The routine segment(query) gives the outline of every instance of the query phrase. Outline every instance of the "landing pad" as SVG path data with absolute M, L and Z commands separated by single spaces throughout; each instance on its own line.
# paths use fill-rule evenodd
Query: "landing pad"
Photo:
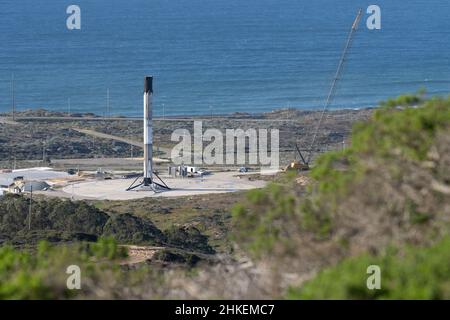
M 63 188 L 63 192 L 76 199 L 109 200 L 128 200 L 149 197 L 174 197 L 222 193 L 243 191 L 257 188 L 261 188 L 266 185 L 266 181 L 249 179 L 248 177 L 239 175 L 235 172 L 218 172 L 203 177 L 189 178 L 182 178 L 162 177 L 164 181 L 171 189 L 166 191 L 156 192 L 149 190 L 125 191 L 133 180 L 127 179 L 99 180 L 95 180 L 72 184 Z

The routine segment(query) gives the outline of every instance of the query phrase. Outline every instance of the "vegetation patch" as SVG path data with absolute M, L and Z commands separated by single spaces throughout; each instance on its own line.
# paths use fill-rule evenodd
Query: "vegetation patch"
M 32 213 L 30 218 L 29 211 L 30 199 L 25 196 L 13 195 L 7 195 L 0 200 L 0 243 L 9 243 L 15 245 L 36 245 L 40 240 L 44 240 L 55 243 L 63 242 L 90 241 L 94 242 L 101 237 L 110 237 L 122 244 L 134 244 L 154 246 L 169 246 L 209 254 L 216 252 L 208 243 L 208 237 L 204 235 L 196 228 L 192 226 L 172 226 L 164 232 L 154 225 L 149 219 L 127 213 L 108 213 L 85 202 L 81 201 L 76 202 L 58 199 L 44 199 L 34 200 L 32 206 Z
M 138 244 L 161 245 L 166 242 L 166 236 L 151 222 L 127 213 L 125 214 L 113 215 L 106 223 L 103 229 L 103 235 L 107 236 L 111 236 L 121 243 L 132 244 Z
M 310 174 L 312 181 L 306 191 L 287 175 L 285 181 L 274 182 L 264 189 L 250 191 L 245 199 L 234 207 L 232 216 L 233 228 L 232 233 L 236 242 L 247 254 L 264 261 L 270 260 L 279 266 L 281 260 L 286 269 L 310 272 L 335 263 L 348 256 L 369 251 L 380 252 L 390 245 L 429 245 L 449 234 L 450 200 L 449 192 L 450 172 L 450 99 L 433 98 L 426 101 L 402 98 L 376 110 L 367 122 L 357 124 L 353 127 L 351 144 L 344 150 L 325 153 L 316 160 Z M 417 101 L 417 106 L 408 106 Z
M 378 256 L 368 254 L 348 259 L 333 267 L 323 270 L 315 277 L 299 288 L 291 288 L 287 296 L 290 299 L 446 299 L 450 299 L 450 280 L 448 276 L 450 272 L 450 237 L 443 240 L 428 248 L 420 248 L 410 247 L 405 250 L 397 250 L 391 249 Z M 368 290 L 366 283 L 368 276 L 366 269 L 373 264 L 379 266 L 381 271 L 381 290 Z
M 173 227 L 167 230 L 166 230 L 165 234 L 167 238 L 167 244 L 174 247 L 181 248 L 198 252 L 206 254 L 213 254 L 215 253 L 214 249 L 209 246 L 208 241 L 208 237 L 204 236 L 199 230 L 194 227 L 185 227 Z
M 0 300 L 7 299 L 62 299 L 73 298 L 79 294 L 88 296 L 96 290 L 92 280 L 105 284 L 109 276 L 116 279 L 120 279 L 120 270 L 115 262 L 125 256 L 125 252 L 111 239 L 104 239 L 94 244 L 86 243 L 79 243 L 75 245 L 61 246 L 53 246 L 46 242 L 40 242 L 35 251 L 31 252 L 23 250 L 17 250 L 10 246 L 0 246 Z M 69 265 L 78 265 L 82 271 L 84 281 L 81 282 L 83 291 L 75 290 L 69 290 L 66 285 L 67 276 L 66 270 Z

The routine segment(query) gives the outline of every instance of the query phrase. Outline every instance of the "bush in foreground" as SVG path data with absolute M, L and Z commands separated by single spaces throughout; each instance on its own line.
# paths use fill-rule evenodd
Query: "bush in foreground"
M 90 295 L 99 282 L 113 282 L 120 278 L 120 270 L 115 262 L 125 257 L 126 253 L 122 247 L 117 246 L 116 242 L 110 238 L 102 238 L 98 243 L 80 243 L 75 245 L 59 246 L 53 246 L 46 242 L 40 242 L 35 252 L 14 249 L 10 246 L 4 246 L 0 248 L 0 300 L 9 299 L 59 299 L 72 298 L 79 294 Z M 69 265 L 76 265 L 80 267 L 82 274 L 82 281 L 83 291 L 69 290 L 66 285 L 67 277 L 66 270 Z
M 340 263 L 336 266 L 323 270 L 314 278 L 306 283 L 300 288 L 291 288 L 287 296 L 290 299 L 446 299 L 450 299 L 450 238 L 447 238 L 432 246 L 427 248 L 410 247 L 403 251 L 388 250 L 383 254 L 376 256 L 366 254 L 358 257 L 351 258 Z M 369 290 L 366 285 L 366 281 L 369 276 L 366 272 L 369 265 L 378 265 L 381 270 L 381 290 Z
M 379 253 L 389 246 L 402 248 L 406 245 L 421 246 L 430 245 L 450 234 L 450 99 L 434 98 L 414 107 L 397 108 L 388 106 L 377 109 L 367 122 L 356 124 L 352 131 L 351 145 L 345 150 L 325 153 L 317 159 L 310 173 L 311 183 L 306 191 L 292 179 L 279 183 L 274 183 L 263 189 L 249 192 L 246 199 L 233 209 L 233 235 L 236 242 L 251 258 L 270 265 L 276 275 L 273 280 L 282 287 L 293 280 L 284 275 L 297 274 L 299 283 L 318 270 L 335 264 L 350 256 L 356 256 L 368 252 Z

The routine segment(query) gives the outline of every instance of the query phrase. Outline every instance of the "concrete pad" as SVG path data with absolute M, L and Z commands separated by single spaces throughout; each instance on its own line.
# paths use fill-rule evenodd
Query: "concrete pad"
M 8 118 L 2 117 L 0 117 L 0 123 L 12 125 L 19 125 L 21 124 Z
M 37 167 L 39 168 L 34 168 L 13 170 L 12 172 L 0 173 L 0 186 L 8 186 L 13 183 L 15 178 L 19 177 L 23 177 L 25 181 L 48 181 L 56 179 L 67 179 L 71 176 L 65 172 L 55 171 L 50 168 L 42 167 Z
M 62 191 L 69 195 L 73 195 L 73 199 L 118 200 L 128 200 L 149 197 L 171 197 L 186 196 L 244 191 L 256 188 L 261 188 L 266 185 L 266 181 L 256 180 L 250 180 L 244 177 L 239 178 L 235 172 L 219 172 L 200 178 L 182 178 L 162 177 L 165 182 L 172 190 L 156 193 L 152 191 L 126 191 L 133 181 L 132 179 L 96 180 L 73 184 L 64 187 Z

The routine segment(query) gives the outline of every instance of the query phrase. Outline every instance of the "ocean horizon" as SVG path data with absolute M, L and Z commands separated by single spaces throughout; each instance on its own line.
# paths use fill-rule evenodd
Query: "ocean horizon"
M 0 112 L 11 112 L 12 100 L 11 85 L 13 76 L 16 110 L 43 109 L 64 112 L 138 116 L 142 115 L 142 88 L 144 75 L 154 75 L 154 116 L 229 114 L 238 112 L 259 113 L 285 108 L 314 110 L 322 107 L 353 20 L 361 7 L 364 15 L 354 39 L 331 109 L 352 109 L 378 106 L 380 101 L 423 88 L 431 95 L 447 95 L 450 91 L 450 3 L 444 0 L 420 1 L 380 0 L 376 2 L 351 0 L 337 2 L 330 0 L 301 1 L 295 0 L 189 0 L 168 1 L 164 0 L 94 1 L 78 0 L 74 3 L 64 0 L 30 1 L 3 0 L 0 6 Z M 381 30 L 368 30 L 366 9 L 371 3 L 381 6 Z M 81 8 L 81 30 L 67 30 L 67 6 L 75 4 Z

